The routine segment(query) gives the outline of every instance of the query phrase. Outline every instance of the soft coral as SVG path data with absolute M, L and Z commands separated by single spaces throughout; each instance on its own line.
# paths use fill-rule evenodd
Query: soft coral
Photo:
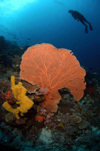
M 39 88 L 46 88 L 48 89 L 48 93 L 46 95 L 46 99 L 42 104 L 42 106 L 46 108 L 49 112 L 55 112 L 57 109 L 57 104 L 58 104 L 60 100 L 60 96 L 58 92 L 58 88 L 59 89 L 66 87 L 70 90 L 76 101 L 80 100 L 83 95 L 83 91 L 85 88 L 84 76 L 86 75 L 85 71 L 80 65 L 78 61 L 74 55 L 72 54 L 71 50 L 63 49 L 58 49 L 52 45 L 43 43 L 44 44 L 38 44 L 34 46 L 28 48 L 27 50 L 22 57 L 22 61 L 20 67 L 21 71 L 20 72 L 20 78 L 32 84 L 37 84 L 41 87 Z

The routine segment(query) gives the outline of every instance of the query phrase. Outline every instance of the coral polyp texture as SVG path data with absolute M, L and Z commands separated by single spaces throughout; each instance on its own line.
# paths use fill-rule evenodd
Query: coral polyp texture
M 43 43 L 41 44 L 39 44 L 29 47 L 23 55 L 20 67 L 20 78 L 34 85 L 34 84 L 38 84 L 40 87 L 41 88 L 46 88 L 48 89 L 48 93 L 45 96 L 46 99 L 45 100 L 41 105 L 46 108 L 48 112 L 56 112 L 57 110 L 57 105 L 59 102 L 61 97 L 60 96 L 57 90 L 65 87 L 68 88 L 76 101 L 78 101 L 82 98 L 86 84 L 84 80 L 84 78 L 86 74 L 85 70 L 81 67 L 79 62 L 73 54 L 71 50 L 63 49 L 58 49 L 52 45 L 51 44 Z

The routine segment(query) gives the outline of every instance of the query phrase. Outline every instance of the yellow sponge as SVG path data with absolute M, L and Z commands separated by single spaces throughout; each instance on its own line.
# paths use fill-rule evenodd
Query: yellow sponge
M 16 104 L 19 104 L 19 107 L 15 108 L 17 109 L 12 108 L 12 106 L 7 102 L 3 103 L 3 107 L 8 111 L 14 113 L 12 114 L 16 114 L 15 115 L 18 120 L 20 118 L 18 114 L 21 113 L 21 116 L 23 116 L 23 113 L 27 113 L 29 109 L 33 106 L 34 102 L 29 98 L 26 96 L 27 89 L 23 87 L 25 86 L 22 85 L 22 82 L 20 82 L 17 84 L 15 84 L 15 77 L 13 76 L 11 76 L 11 86 L 12 92 L 16 100 L 17 100 Z

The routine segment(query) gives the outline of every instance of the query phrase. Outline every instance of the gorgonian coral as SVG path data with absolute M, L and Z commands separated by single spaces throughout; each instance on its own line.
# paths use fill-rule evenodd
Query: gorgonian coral
M 84 92 L 85 86 L 84 78 L 86 73 L 85 71 L 80 65 L 78 61 L 71 51 L 72 50 L 62 49 L 58 49 L 52 45 L 43 43 L 44 44 L 38 44 L 28 48 L 26 52 L 23 54 L 21 63 L 20 68 L 21 69 L 20 74 L 20 78 L 34 85 L 34 84 L 38 84 L 40 87 L 44 89 L 44 88 L 48 89 L 48 93 L 46 95 L 46 99 L 42 104 L 42 106 L 46 108 L 48 112 L 49 111 L 52 112 L 56 112 L 57 108 L 57 104 L 58 104 L 60 100 L 60 96 L 57 90 L 65 87 L 68 88 L 76 101 L 79 101 L 82 97 Z

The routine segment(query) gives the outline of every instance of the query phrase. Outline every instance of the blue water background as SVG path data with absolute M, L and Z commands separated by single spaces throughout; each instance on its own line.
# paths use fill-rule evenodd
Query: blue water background
M 3 35 L 6 39 L 17 42 L 19 46 L 23 47 L 28 45 L 30 46 L 39 43 L 50 43 L 57 47 L 58 48 L 64 48 L 71 49 L 74 53 L 74 54 L 80 62 L 82 66 L 84 66 L 89 69 L 87 70 L 91 70 L 94 72 L 99 72 L 100 74 L 100 0 L 28 0 L 0 0 L 0 35 Z M 84 31 L 84 26 L 79 22 L 73 19 L 73 17 L 68 12 L 69 9 L 73 9 L 78 11 L 84 15 L 88 21 L 92 24 L 93 28 L 93 31 L 89 31 L 88 35 Z

